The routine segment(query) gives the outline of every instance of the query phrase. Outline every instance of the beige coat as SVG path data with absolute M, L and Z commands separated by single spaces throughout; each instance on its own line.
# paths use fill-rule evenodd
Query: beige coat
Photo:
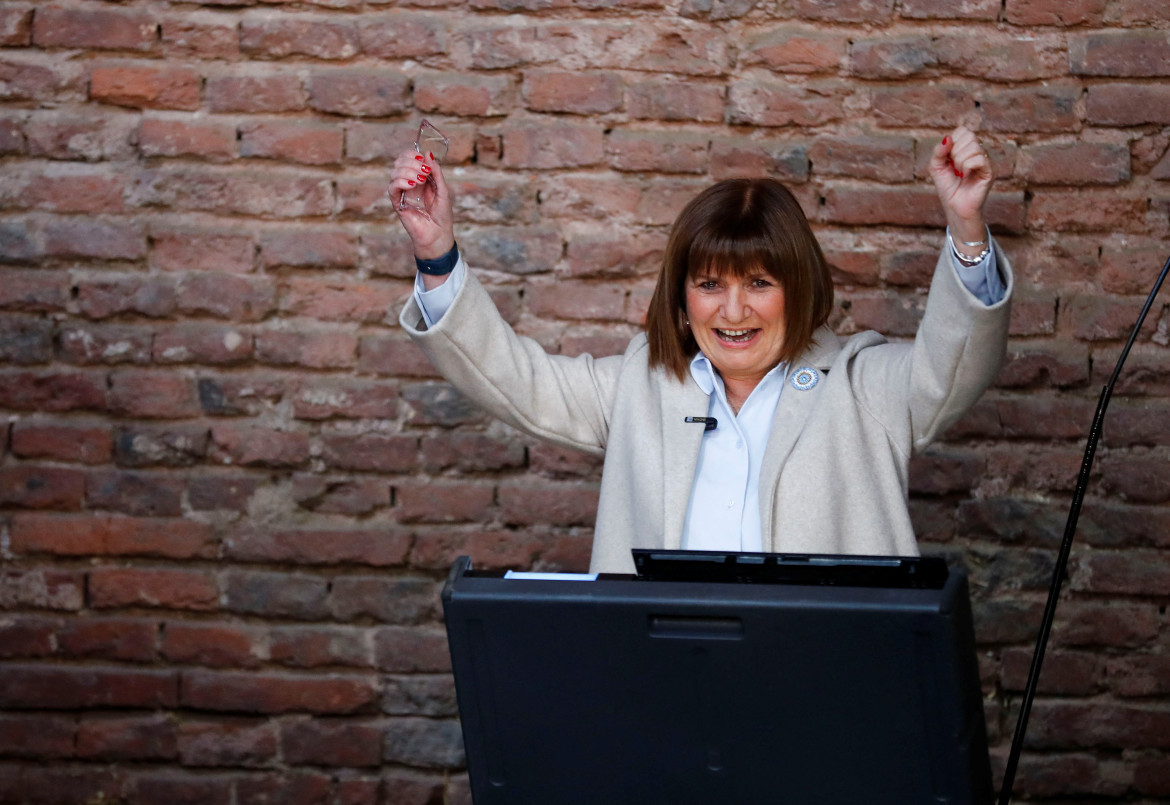
M 913 344 L 892 344 L 873 331 L 843 339 L 822 327 L 812 348 L 791 365 L 776 412 L 760 476 L 759 499 L 764 550 L 778 552 L 917 555 L 917 545 L 907 509 L 909 459 L 963 414 L 996 376 L 1005 350 L 1013 279 L 1007 259 L 997 251 L 998 264 L 1008 289 L 1003 301 L 987 307 L 962 286 L 945 252 L 938 262 L 922 323 Z M 709 399 L 689 376 L 684 383 L 649 365 L 646 336 L 635 336 L 623 355 L 602 358 L 550 356 L 535 341 L 516 335 L 498 313 L 482 285 L 470 273 L 444 317 L 429 331 L 412 299 L 401 313 L 400 323 L 450 382 L 494 415 L 539 439 L 605 456 L 591 564 L 591 571 L 633 573 L 630 547 L 678 549 L 704 427 L 684 422 L 686 416 L 706 416 Z M 822 374 L 819 384 L 804 392 L 789 384 L 793 372 L 812 366 Z

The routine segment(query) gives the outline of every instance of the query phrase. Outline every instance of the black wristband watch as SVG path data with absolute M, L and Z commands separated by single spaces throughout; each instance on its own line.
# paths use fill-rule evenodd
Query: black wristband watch
M 435 259 L 425 260 L 415 257 L 416 267 L 420 273 L 435 276 L 442 276 L 451 273 L 459 260 L 459 253 L 457 243 L 455 243 L 450 250 L 443 255 Z

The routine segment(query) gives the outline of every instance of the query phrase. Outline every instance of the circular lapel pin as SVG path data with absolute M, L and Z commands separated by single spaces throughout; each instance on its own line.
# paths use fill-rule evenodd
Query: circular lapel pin
M 797 370 L 793 375 L 791 379 L 792 385 L 797 389 L 803 391 L 809 390 L 816 386 L 819 381 L 819 374 L 816 369 L 809 367 L 804 367 Z

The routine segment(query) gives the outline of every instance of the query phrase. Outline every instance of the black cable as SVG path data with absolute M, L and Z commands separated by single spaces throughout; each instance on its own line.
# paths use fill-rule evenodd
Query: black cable
M 1061 587 L 1064 577 L 1097 445 L 1100 438 L 1103 419 L 1122 368 L 1170 268 L 1168 257 L 1141 312 L 1108 382 L 1102 389 L 1089 434 L 1088 441 L 1078 476 L 1050 589 L 1043 616 L 1006 767 L 998 805 L 1009 805 L 1020 754 Z

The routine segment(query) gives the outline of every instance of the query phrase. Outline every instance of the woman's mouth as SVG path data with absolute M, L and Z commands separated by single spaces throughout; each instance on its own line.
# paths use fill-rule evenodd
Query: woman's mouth
M 744 343 L 750 341 L 759 332 L 759 328 L 745 329 L 727 329 L 715 328 L 714 331 L 720 340 L 731 343 Z

